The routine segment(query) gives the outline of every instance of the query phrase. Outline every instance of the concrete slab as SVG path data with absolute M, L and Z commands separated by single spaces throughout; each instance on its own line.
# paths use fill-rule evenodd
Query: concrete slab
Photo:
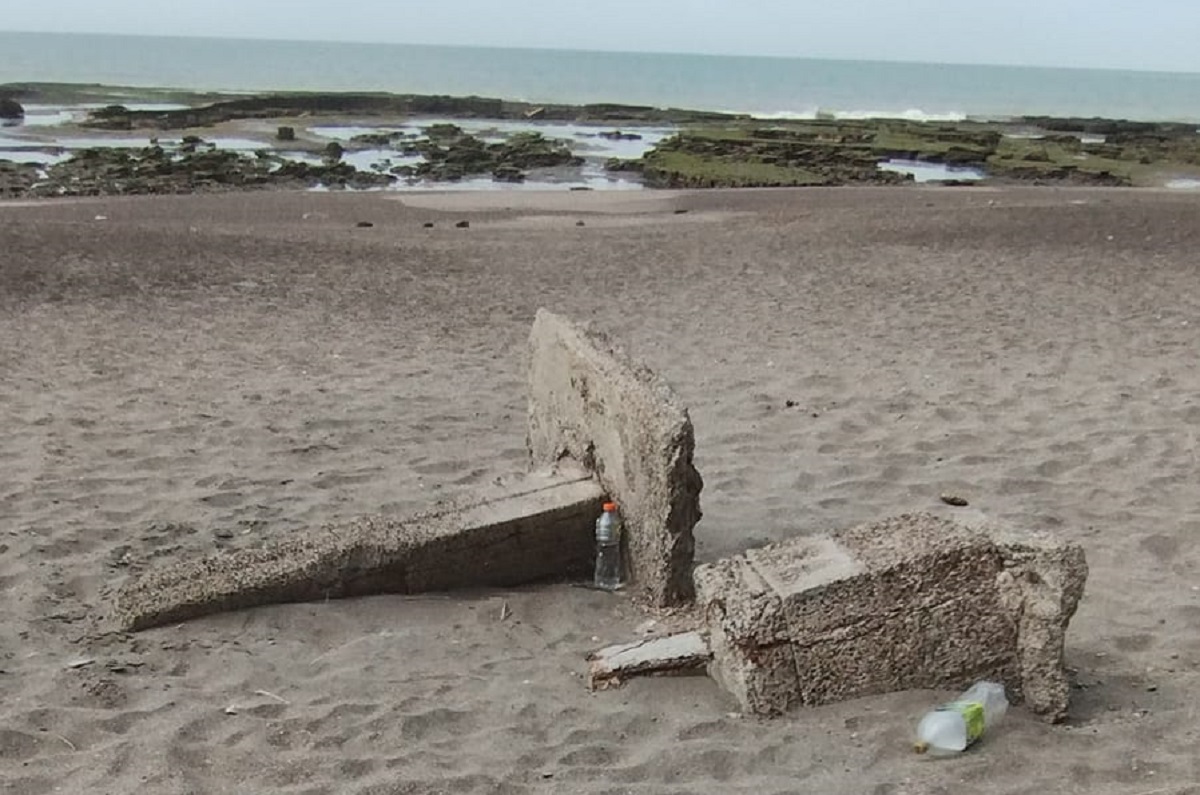
M 594 691 L 618 687 L 627 679 L 639 676 L 687 675 L 697 673 L 703 675 L 705 666 L 711 656 L 707 643 L 700 633 L 692 631 L 608 647 L 589 655 L 589 689 Z
M 630 585 L 658 607 L 689 602 L 694 595 L 692 572 L 694 553 L 693 527 L 701 517 L 699 496 L 704 483 L 693 465 L 694 435 L 691 419 L 668 386 L 646 368 L 634 363 L 605 336 L 583 329 L 546 310 L 538 310 L 531 336 L 528 443 L 533 466 L 546 466 L 568 456 L 594 472 L 609 495 L 619 504 L 627 528 L 623 545 Z
M 797 705 L 814 705 L 907 689 L 959 689 L 984 676 L 1005 682 L 1011 697 L 1053 721 L 1065 717 L 1069 692 L 1062 660 L 1065 632 L 1083 592 L 1087 569 L 1082 548 L 975 517 L 960 522 L 929 514 L 911 514 L 764 547 L 696 569 L 697 592 L 713 652 L 710 673 L 752 714 L 777 714 Z
M 296 534 L 265 548 L 230 552 L 150 571 L 125 584 L 118 592 L 114 618 L 121 627 L 134 631 L 220 612 L 270 604 L 385 593 L 412 593 L 482 587 L 503 587 L 548 580 L 590 576 L 594 558 L 593 524 L 601 509 L 603 490 L 588 471 L 565 463 L 555 468 L 535 472 L 504 488 L 490 486 L 475 495 L 404 520 L 372 516 Z

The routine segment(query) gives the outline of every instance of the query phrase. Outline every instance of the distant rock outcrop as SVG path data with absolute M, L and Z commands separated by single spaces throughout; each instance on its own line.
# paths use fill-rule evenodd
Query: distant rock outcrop
M 25 111 L 22 105 L 15 99 L 8 97 L 0 97 L 0 121 L 19 121 L 24 119 Z
M 599 137 L 611 140 L 615 140 L 619 141 L 624 140 L 631 141 L 642 140 L 643 136 L 639 134 L 623 132 L 620 130 L 614 130 L 610 131 L 603 131 L 598 133 Z

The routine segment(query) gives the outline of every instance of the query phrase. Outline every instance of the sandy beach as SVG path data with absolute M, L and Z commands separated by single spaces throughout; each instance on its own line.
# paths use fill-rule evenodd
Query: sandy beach
M 272 193 L 0 203 L 0 790 L 15 793 L 379 795 L 441 793 L 683 794 L 1200 793 L 1200 565 L 1197 475 L 1200 194 L 1149 190 L 913 187 L 682 193 Z M 906 692 L 794 713 L 772 721 L 746 718 L 708 678 L 644 679 L 602 694 L 585 689 L 586 653 L 631 638 L 652 616 L 625 598 L 566 585 L 414 597 L 381 597 L 254 609 L 130 635 L 113 632 L 105 618 L 113 590 L 137 570 L 218 550 L 261 544 L 301 528 L 370 512 L 403 513 L 525 469 L 525 339 L 538 306 L 607 328 L 675 387 L 695 420 L 704 517 L 695 532 L 702 562 L 774 540 L 933 506 L 949 490 L 986 513 L 1083 543 L 1092 575 L 1067 640 L 1076 681 L 1070 721 L 1050 727 L 1015 707 L 994 734 L 962 758 L 935 762 L 911 753 L 912 730 L 923 711 L 950 693 Z

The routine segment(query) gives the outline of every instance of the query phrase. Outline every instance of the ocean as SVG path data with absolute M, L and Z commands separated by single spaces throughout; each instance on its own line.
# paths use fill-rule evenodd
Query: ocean
M 1200 122 L 1200 74 L 719 56 L 278 41 L 0 32 L 0 82 L 73 82 L 228 91 L 308 90 L 477 95 L 536 102 L 610 102 L 749 113 L 778 118 L 806 118 L 822 112 L 844 117 L 891 116 L 924 119 L 990 118 L 1021 115 L 1062 115 Z

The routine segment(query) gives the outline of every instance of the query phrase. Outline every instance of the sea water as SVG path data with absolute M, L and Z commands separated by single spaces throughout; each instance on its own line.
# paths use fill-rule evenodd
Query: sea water
M 317 91 L 364 91 L 487 96 L 535 102 L 609 102 L 748 113 L 779 118 L 807 118 L 822 112 L 847 119 L 878 116 L 953 120 L 1030 115 L 1062 115 L 1200 122 L 1200 74 L 835 60 L 402 45 L 0 32 L 0 82 L 66 82 L 226 91 L 308 90 Z

